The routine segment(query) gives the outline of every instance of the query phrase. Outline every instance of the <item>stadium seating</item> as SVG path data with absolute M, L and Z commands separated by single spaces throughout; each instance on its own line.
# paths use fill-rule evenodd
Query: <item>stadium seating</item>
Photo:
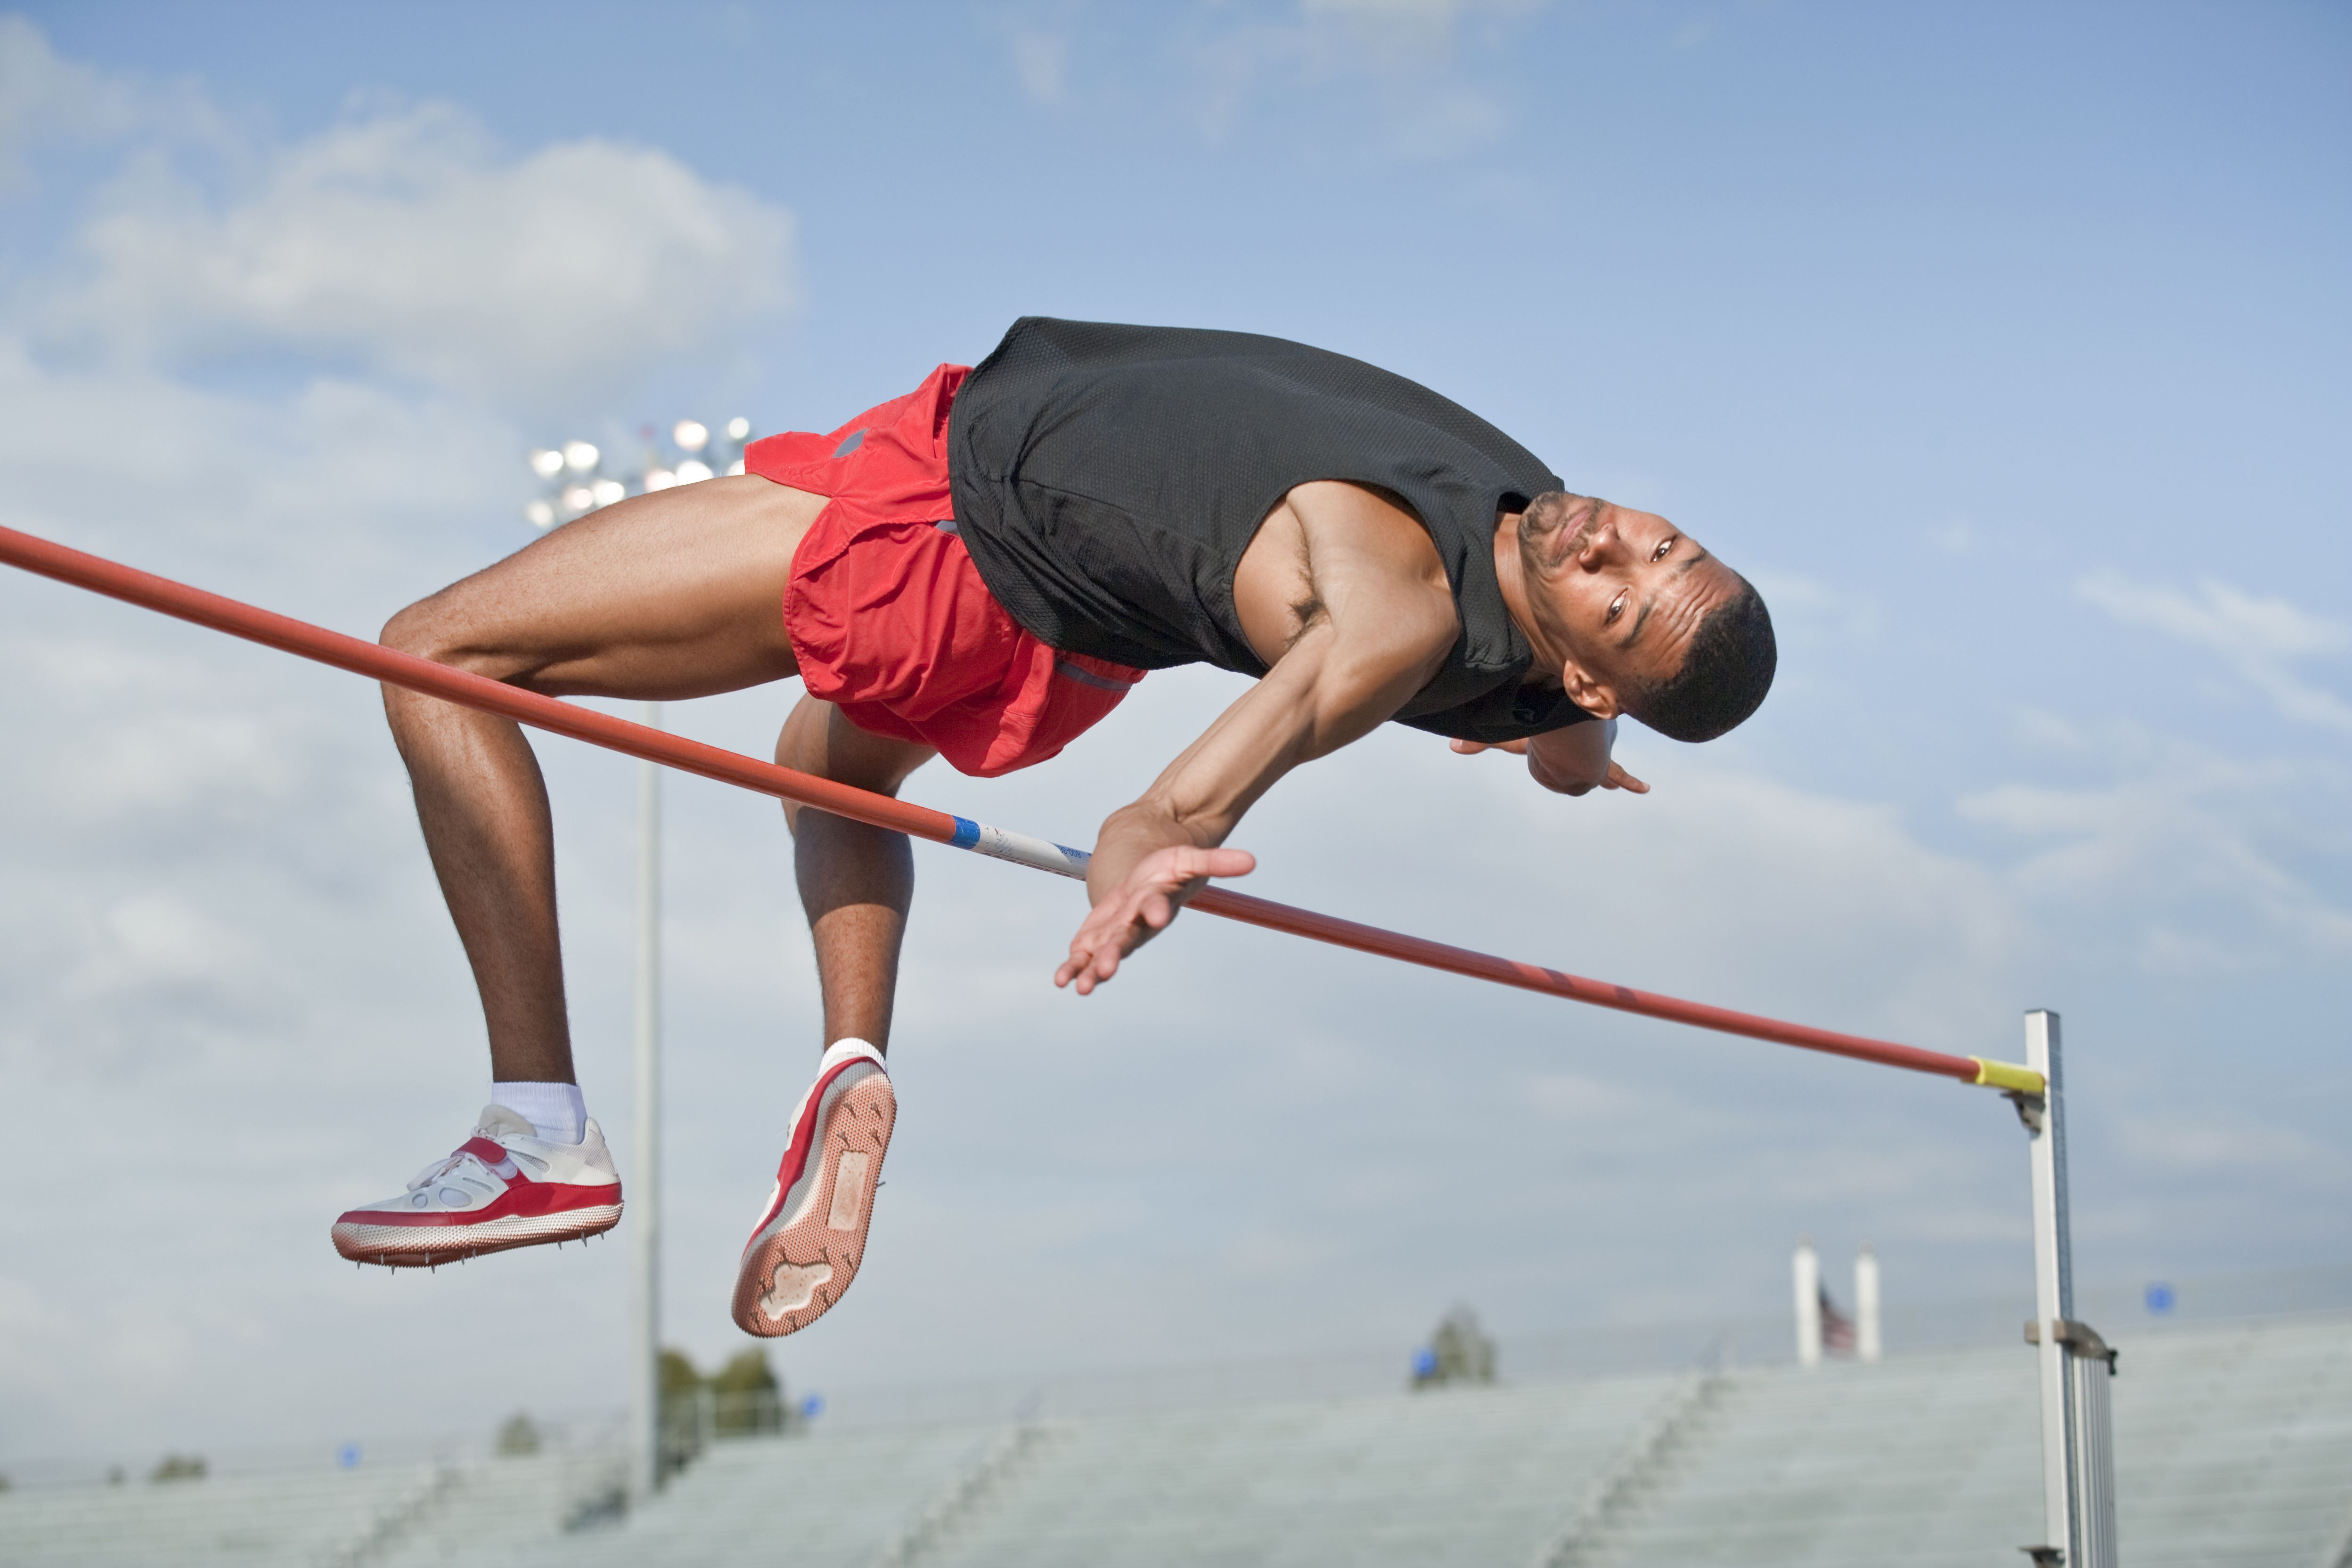
M 865 1568 L 989 1457 L 1003 1437 L 999 1428 L 958 1426 L 853 1434 L 829 1438 L 751 1437 L 717 1446 L 667 1488 L 658 1501 L 612 1530 L 575 1534 L 542 1560 L 569 1568 L 642 1568 L 654 1563 L 729 1568 L 788 1562 L 795 1568 Z
M 2191 1334 L 2153 1336 L 2126 1352 L 2115 1391 L 2121 1545 L 2132 1568 L 2175 1568 L 2218 1563 L 2284 1568 L 2342 1568 L 2352 1556 L 2352 1323 L 2333 1316 L 2315 1320 L 2273 1320 Z
M 43 1568 L 242 1568 L 248 1563 L 331 1563 L 338 1553 L 369 1536 L 379 1520 L 426 1503 L 451 1478 L 430 1465 L 347 1470 L 217 1476 L 199 1479 L 24 1489 L 0 1494 L 0 1563 Z
M 566 1568 L 895 1565 L 1459 1564 L 1806 1568 L 2008 1563 L 2042 1537 L 2035 1363 L 2021 1342 L 1853 1363 L 1489 1386 L 987 1425 L 946 1425 L 721 1442 L 634 1515 L 615 1512 L 616 1456 L 579 1449 L 470 1464 L 0 1492 L 0 1563 L 34 1568 L 109 1568 L 119 1563 Z M 2352 1314 L 2312 1315 L 2121 1333 L 2124 1374 L 2114 1383 L 2122 1554 L 2131 1568 L 2345 1568 L 2352 1537 Z
M 1033 1458 L 923 1560 L 957 1568 L 984 1564 L 1091 1565 L 1113 1563 L 1274 1563 L 1418 1565 L 1450 1562 L 1520 1563 L 1556 1531 L 1681 1380 L 1654 1376 L 1542 1388 L 1470 1388 L 1316 1405 L 1088 1422 L 1046 1436 Z

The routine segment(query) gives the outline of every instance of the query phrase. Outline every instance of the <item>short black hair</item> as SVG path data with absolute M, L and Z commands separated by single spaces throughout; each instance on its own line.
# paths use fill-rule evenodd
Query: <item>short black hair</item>
M 1769 611 L 1753 586 L 1741 578 L 1739 594 L 1706 615 L 1696 628 L 1681 668 L 1672 678 L 1638 694 L 1629 710 L 1645 725 L 1675 740 L 1694 742 L 1714 740 L 1745 721 L 1761 704 L 1772 683 L 1777 665 L 1777 645 Z

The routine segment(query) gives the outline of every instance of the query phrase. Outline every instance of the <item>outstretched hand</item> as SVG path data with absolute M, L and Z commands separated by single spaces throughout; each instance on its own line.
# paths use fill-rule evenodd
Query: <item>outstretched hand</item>
M 1071 942 L 1068 959 L 1055 970 L 1055 984 L 1065 987 L 1074 984 L 1082 996 L 1117 973 L 1121 960 L 1166 927 L 1184 902 L 1208 878 L 1242 876 L 1255 869 L 1255 857 L 1244 850 L 1183 846 L 1166 847 L 1144 857 L 1114 889 L 1097 902 Z
M 1546 758 L 1538 752 L 1531 754 L 1530 742 L 1527 738 L 1492 744 L 1454 738 L 1449 743 L 1454 752 L 1469 756 L 1490 749 L 1529 757 L 1529 771 L 1538 783 L 1551 791 L 1579 797 L 1595 787 L 1641 794 L 1649 794 L 1651 786 L 1612 760 L 1608 761 L 1605 773 L 1597 780 L 1588 777 L 1565 777 L 1545 765 Z

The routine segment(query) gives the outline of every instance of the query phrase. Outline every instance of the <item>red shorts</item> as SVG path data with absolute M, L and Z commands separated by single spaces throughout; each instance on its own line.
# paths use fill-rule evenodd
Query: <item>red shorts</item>
M 942 364 L 914 393 L 871 409 L 828 436 L 794 432 L 754 441 L 744 453 L 746 472 L 831 499 L 794 552 L 782 608 L 784 625 L 809 694 L 837 704 L 853 723 L 870 733 L 929 744 L 961 773 L 990 777 L 1048 760 L 1115 708 L 1144 672 L 1122 665 L 1049 647 L 1014 622 L 993 598 L 953 530 L 946 444 L 950 409 L 968 367 Z

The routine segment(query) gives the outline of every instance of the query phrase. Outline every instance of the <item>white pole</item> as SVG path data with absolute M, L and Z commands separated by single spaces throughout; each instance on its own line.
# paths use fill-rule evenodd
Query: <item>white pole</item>
M 634 1504 L 650 1500 L 659 1484 L 660 1398 L 659 1370 L 660 1321 L 658 1280 L 660 1230 L 660 768 L 650 761 L 640 763 L 637 851 L 637 913 L 634 1047 L 635 1170 L 632 1173 L 627 1200 L 635 1245 L 635 1300 L 632 1365 L 630 1497 Z M 650 727 L 661 724 L 660 704 L 649 702 L 642 705 L 642 721 Z
M 1876 1363 L 1882 1356 L 1880 1272 L 1874 1247 L 1865 1241 L 1860 1248 L 1855 1263 L 1854 1288 L 1856 1305 L 1856 1354 L 1863 1363 Z
M 2058 1016 L 2045 1009 L 2026 1014 L 2027 1065 L 2044 1076 L 2046 1089 L 2039 1103 L 2024 1102 L 2031 1143 L 2036 1277 L 2035 1319 L 2029 1331 L 2040 1361 L 2047 1552 L 2068 1568 L 2115 1568 L 2116 1559 L 2110 1426 L 2105 1383 L 2111 1370 L 2104 1343 L 2074 1321 L 2062 1047 Z
M 1799 1239 L 1792 1259 L 1792 1279 L 1797 1353 L 1800 1365 L 1808 1370 L 1819 1367 L 1822 1354 L 1822 1332 L 1819 1258 L 1809 1235 Z
M 2043 1075 L 2047 1088 L 2030 1148 L 2034 1226 L 2036 1338 L 2040 1365 L 2046 1541 L 2073 1559 L 2074 1510 L 2069 1458 L 2071 1415 L 2069 1382 L 2060 1324 L 2073 1316 L 2070 1240 L 2063 1150 L 2063 1119 L 2057 1018 L 2044 1009 L 2026 1014 L 2027 1066 Z

